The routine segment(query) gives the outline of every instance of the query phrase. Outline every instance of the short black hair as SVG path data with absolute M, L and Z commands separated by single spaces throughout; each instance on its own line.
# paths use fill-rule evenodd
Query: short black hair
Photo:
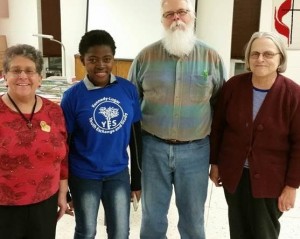
M 79 44 L 79 52 L 81 56 L 84 56 L 87 52 L 89 48 L 94 46 L 101 45 L 106 45 L 110 47 L 112 51 L 113 55 L 115 55 L 116 45 L 115 47 L 115 42 L 111 35 L 107 32 L 104 30 L 92 30 L 87 32 L 83 35 Z

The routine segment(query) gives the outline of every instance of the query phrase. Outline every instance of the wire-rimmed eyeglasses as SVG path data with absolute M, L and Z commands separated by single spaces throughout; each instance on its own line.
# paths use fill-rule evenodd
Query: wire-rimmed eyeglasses
M 278 52 L 276 53 L 269 51 L 261 52 L 253 51 L 250 53 L 250 58 L 254 59 L 258 59 L 260 56 L 261 54 L 263 58 L 266 59 L 272 59 L 275 55 L 280 54 L 282 53 Z
M 15 77 L 20 77 L 20 76 L 22 73 L 23 72 L 29 77 L 31 77 L 37 74 L 38 73 L 34 70 L 28 69 L 23 70 L 19 69 L 12 69 L 7 72 L 9 72 Z
M 181 17 L 182 17 L 188 14 L 190 11 L 186 9 L 180 9 L 176 11 L 171 11 L 165 12 L 162 16 L 167 19 L 171 19 L 174 18 L 175 14 Z

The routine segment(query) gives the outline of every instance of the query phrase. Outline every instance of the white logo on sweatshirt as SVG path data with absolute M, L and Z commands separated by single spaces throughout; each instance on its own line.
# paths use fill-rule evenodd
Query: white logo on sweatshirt
M 100 99 L 93 104 L 92 107 L 94 108 L 93 117 L 90 118 L 89 121 L 92 127 L 98 132 L 103 133 L 107 133 L 111 134 L 119 130 L 124 124 L 127 118 L 128 114 L 124 112 L 121 106 L 119 101 L 113 98 L 107 97 L 103 97 L 105 98 Z

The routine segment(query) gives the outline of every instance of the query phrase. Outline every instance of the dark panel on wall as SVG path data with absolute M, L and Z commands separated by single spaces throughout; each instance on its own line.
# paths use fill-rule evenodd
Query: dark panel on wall
M 261 0 L 235 0 L 234 3 L 233 24 L 232 29 L 232 37 L 231 54 L 231 58 L 238 59 L 244 59 L 244 53 L 245 47 L 251 36 L 255 32 L 259 30 Z
M 42 29 L 42 33 L 44 34 L 53 35 L 55 40 L 61 41 L 61 28 L 60 7 L 60 0 L 41 0 L 41 7 Z M 51 57 L 57 57 L 61 56 L 61 45 L 48 39 L 43 39 L 43 52 L 44 56 Z

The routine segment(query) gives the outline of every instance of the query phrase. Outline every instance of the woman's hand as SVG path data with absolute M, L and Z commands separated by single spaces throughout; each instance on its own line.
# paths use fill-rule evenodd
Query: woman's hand
M 71 216 L 74 216 L 74 212 L 73 201 L 69 201 L 68 204 L 68 206 L 65 212 L 67 214 Z
M 57 220 L 59 220 L 65 213 L 67 209 L 67 202 L 66 198 L 62 198 L 66 196 L 64 195 L 65 196 L 60 196 L 59 194 L 58 201 L 58 209 L 59 207 L 57 214 Z
M 58 205 L 57 220 L 58 220 L 67 212 L 68 208 L 67 197 L 68 187 L 68 183 L 66 179 L 62 180 L 60 180 L 60 183 L 58 195 Z
M 289 211 L 291 208 L 295 208 L 294 207 L 296 196 L 296 188 L 291 187 L 289 186 L 285 186 L 281 194 L 278 199 L 278 207 L 281 212 Z
M 222 184 L 219 174 L 218 165 L 211 164 L 211 166 L 209 176 L 211 180 L 212 180 L 216 187 L 221 187 L 222 185 Z

